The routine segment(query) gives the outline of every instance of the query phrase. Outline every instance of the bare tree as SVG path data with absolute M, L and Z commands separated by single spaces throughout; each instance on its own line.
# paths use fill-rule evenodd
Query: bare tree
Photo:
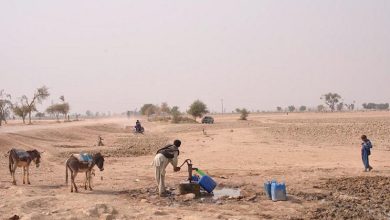
M 278 112 L 281 112 L 282 111 L 282 107 L 278 106 L 277 109 Z
M 5 93 L 4 90 L 0 90 L 0 126 L 2 125 L 2 121 L 5 121 L 3 122 L 7 123 L 6 118 L 9 116 L 10 110 L 12 107 L 11 97 L 10 94 Z
M 38 88 L 34 94 L 30 102 L 28 98 L 26 95 L 22 96 L 22 101 L 23 103 L 27 108 L 29 119 L 29 124 L 31 124 L 31 113 L 36 111 L 36 103 L 41 104 L 43 100 L 45 100 L 50 95 L 46 86 L 41 86 L 43 87 Z

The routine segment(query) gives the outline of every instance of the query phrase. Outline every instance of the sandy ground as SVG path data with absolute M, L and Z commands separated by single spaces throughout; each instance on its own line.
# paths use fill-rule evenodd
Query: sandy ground
M 126 126 L 134 124 L 135 118 L 89 120 L 67 123 L 37 122 L 30 126 L 12 122 L 0 128 L 0 207 L 0 213 L 2 220 L 17 215 L 24 219 L 280 219 L 343 218 L 390 219 L 390 140 L 390 112 L 351 113 L 251 114 L 248 121 L 238 121 L 238 115 L 216 116 L 214 125 L 190 124 L 175 124 L 156 122 L 143 123 L 146 130 L 145 135 L 136 135 L 126 130 Z M 155 150 L 177 138 L 183 140 L 179 162 L 190 157 L 195 166 L 205 171 L 217 181 L 220 187 L 239 188 L 242 196 L 234 197 L 191 199 L 174 195 L 167 198 L 156 197 L 156 185 L 154 181 L 154 170 L 150 166 Z M 65 161 L 70 154 L 77 152 L 102 152 L 106 157 L 104 172 L 97 171 L 93 181 L 93 191 L 84 190 L 81 186 L 84 179 L 82 175 L 77 176 L 80 193 L 70 193 L 70 187 L 65 185 Z M 17 186 L 13 185 L 9 172 L 7 153 L 12 147 L 43 150 L 41 168 L 31 167 L 31 185 L 22 185 L 21 169 L 17 170 Z M 270 179 L 285 180 L 287 185 L 288 201 L 274 202 L 267 199 L 263 192 L 263 182 Z M 360 143 L 359 136 L 366 133 L 375 145 L 370 158 L 374 170 L 368 173 L 364 172 L 360 156 Z M 180 182 L 186 179 L 186 169 L 176 174 L 168 167 L 167 184 L 174 192 Z M 104 138 L 105 147 L 96 146 L 98 134 Z

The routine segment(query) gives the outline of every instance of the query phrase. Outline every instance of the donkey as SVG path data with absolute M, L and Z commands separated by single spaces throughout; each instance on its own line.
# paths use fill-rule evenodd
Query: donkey
M 25 184 L 25 177 L 27 172 L 27 183 L 30 184 L 29 175 L 29 167 L 32 161 L 34 161 L 36 165 L 37 169 L 39 167 L 41 158 L 40 154 L 37 150 L 33 150 L 27 151 L 15 149 L 14 148 L 9 151 L 9 170 L 11 175 L 13 179 L 13 185 L 16 185 L 15 174 L 17 167 L 23 167 L 23 184 Z
M 68 184 L 68 169 L 70 170 L 71 178 L 71 192 L 73 192 L 73 187 L 75 188 L 75 192 L 78 192 L 78 189 L 75 183 L 75 179 L 79 171 L 80 172 L 85 172 L 86 176 L 86 180 L 88 181 L 89 186 L 89 190 L 92 190 L 91 183 L 92 169 L 95 165 L 102 171 L 104 170 L 103 165 L 104 167 L 104 157 L 99 153 L 95 153 L 97 154 L 92 155 L 92 161 L 88 163 L 89 162 L 82 162 L 78 159 L 78 155 L 76 154 L 71 155 L 70 158 L 67 159 L 66 164 L 66 184 Z M 85 188 L 87 191 L 87 185 L 85 181 Z

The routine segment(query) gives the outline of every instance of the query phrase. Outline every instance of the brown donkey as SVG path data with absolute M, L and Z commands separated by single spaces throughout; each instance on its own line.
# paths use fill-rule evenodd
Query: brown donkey
M 68 169 L 70 170 L 71 178 L 71 192 L 73 192 L 73 187 L 75 188 L 75 192 L 78 192 L 78 189 L 75 183 L 75 179 L 79 171 L 80 172 L 85 172 L 86 176 L 86 180 L 88 180 L 89 185 L 89 189 L 92 190 L 91 183 L 91 175 L 92 169 L 95 165 L 102 171 L 104 170 L 103 165 L 104 167 L 104 157 L 99 153 L 95 153 L 97 154 L 92 155 L 92 160 L 88 162 L 80 161 L 80 155 L 78 154 L 74 154 L 70 156 L 71 157 L 67 159 L 66 164 L 66 184 L 68 184 Z M 85 181 L 85 189 L 87 189 L 87 185 Z
M 25 184 L 25 180 L 26 174 L 27 172 L 27 183 L 30 184 L 29 175 L 29 167 L 32 161 L 34 161 L 36 165 L 37 169 L 39 167 L 40 163 L 40 157 L 41 159 L 40 153 L 36 150 L 27 151 L 15 149 L 14 148 L 9 151 L 9 170 L 11 175 L 13 179 L 13 184 L 16 185 L 15 174 L 17 167 L 23 167 L 23 184 Z

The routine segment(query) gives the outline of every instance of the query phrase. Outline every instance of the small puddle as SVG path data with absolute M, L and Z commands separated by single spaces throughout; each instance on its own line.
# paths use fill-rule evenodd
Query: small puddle
M 239 197 L 240 195 L 240 189 L 236 188 L 222 188 L 220 189 L 215 189 L 213 192 L 213 198 L 215 199 L 219 199 L 219 198 L 227 196 L 228 197 Z

